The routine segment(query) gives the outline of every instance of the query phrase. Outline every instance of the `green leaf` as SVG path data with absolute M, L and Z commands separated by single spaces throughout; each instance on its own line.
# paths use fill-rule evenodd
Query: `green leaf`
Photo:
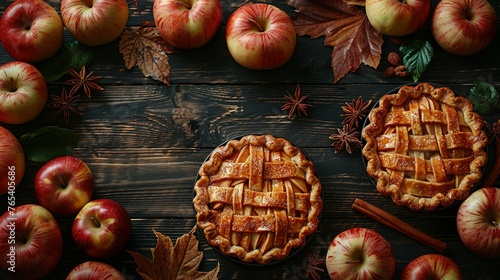
M 47 82 L 52 82 L 57 80 L 69 72 L 69 68 L 75 69 L 77 71 L 92 61 L 94 54 L 94 50 L 93 48 L 80 43 L 77 41 L 69 43 L 64 43 L 59 51 L 51 58 L 36 65 L 38 69 L 42 74 Z
M 428 65 L 431 61 L 434 54 L 434 51 L 431 44 L 427 41 L 417 40 L 419 39 L 415 39 L 411 41 L 400 46 L 400 51 L 403 56 L 403 62 L 408 72 L 412 75 L 414 82 L 417 82 L 420 77 L 425 70 Z
M 479 112 L 485 114 L 492 114 L 497 113 L 500 109 L 500 97 L 496 89 L 492 84 L 486 82 L 476 81 L 474 87 L 470 89 L 470 94 L 469 98 L 473 104 L 475 109 Z
M 44 163 L 52 159 L 60 156 L 69 155 L 78 142 L 80 136 L 72 130 L 55 126 L 47 126 L 29 132 L 21 136 L 19 140 L 22 146 L 27 160 L 39 163 Z

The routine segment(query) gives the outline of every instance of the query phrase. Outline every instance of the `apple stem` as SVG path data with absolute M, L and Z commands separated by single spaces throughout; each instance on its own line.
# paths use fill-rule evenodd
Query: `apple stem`
M 8 84 L 9 88 L 8 89 L 12 92 L 13 92 L 17 91 L 18 87 L 19 73 L 16 78 L 10 77 L 9 80 L 10 83 Z
M 65 188 L 67 187 L 66 180 L 63 178 L 64 177 L 58 174 L 57 177 L 58 181 L 59 179 L 59 183 L 60 185 L 59 186 L 64 189 Z
M 16 243 L 21 244 L 25 244 L 27 242 L 28 238 L 25 237 L 25 236 L 18 233 L 16 235 Z
M 189 11 L 191 8 L 191 6 L 183 1 L 175 1 L 175 4 L 179 4 L 185 6 Z
M 93 0 L 86 0 L 87 3 L 89 7 L 92 7 L 93 5 Z
M 91 217 L 91 220 L 95 223 L 97 227 L 100 227 L 102 225 L 93 217 Z
M 356 263 L 360 263 L 363 261 L 359 259 L 357 260 L 346 260 L 345 263 L 347 264 Z
M 260 32 L 264 32 L 265 31 L 261 24 L 260 24 L 256 21 L 254 19 L 248 18 L 247 21 L 252 24 L 256 26 Z

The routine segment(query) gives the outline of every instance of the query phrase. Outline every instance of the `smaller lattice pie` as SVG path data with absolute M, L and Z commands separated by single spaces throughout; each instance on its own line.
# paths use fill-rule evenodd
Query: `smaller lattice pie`
M 379 101 L 379 105 L 369 113 L 369 122 L 362 131 L 362 136 L 366 142 L 362 152 L 367 160 L 367 173 L 376 180 L 376 188 L 383 195 L 390 196 L 396 204 L 406 206 L 415 211 L 423 210 L 433 210 L 440 206 L 446 207 L 451 205 L 454 201 L 463 200 L 469 196 L 471 188 L 482 178 L 482 168 L 486 165 L 487 157 L 485 150 L 488 140 L 486 134 L 482 129 L 483 123 L 481 116 L 473 111 L 473 105 L 467 98 L 456 96 L 452 90 L 446 87 L 435 87 L 427 82 L 412 86 L 402 86 L 397 93 L 384 95 Z
M 238 139 L 232 140 L 216 148 L 202 165 L 194 188 L 195 196 L 193 200 L 198 227 L 202 229 L 209 244 L 219 249 L 223 254 L 237 259 L 242 262 L 264 264 L 287 257 L 294 250 L 302 247 L 306 244 L 307 238 L 317 230 L 322 209 L 322 187 L 313 164 L 300 149 L 283 138 L 277 138 L 270 135 L 249 135 Z

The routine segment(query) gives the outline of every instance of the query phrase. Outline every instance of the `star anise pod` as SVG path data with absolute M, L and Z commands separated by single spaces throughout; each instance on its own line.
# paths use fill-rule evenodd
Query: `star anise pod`
M 492 125 L 491 125 L 486 121 L 484 121 L 485 130 L 488 136 L 489 140 L 489 144 L 491 144 L 495 142 L 500 143 L 500 119 Z
M 347 124 L 351 127 L 358 127 L 358 120 L 363 120 L 366 116 L 369 111 L 369 107 L 372 101 L 373 100 L 368 100 L 365 103 L 360 95 L 357 100 L 353 99 L 351 104 L 345 102 L 346 105 L 341 107 L 344 112 L 345 113 L 340 115 L 344 117 L 342 124 Z
M 319 257 L 319 253 L 310 251 L 308 253 L 307 260 L 306 279 L 310 279 L 317 280 L 321 279 L 321 273 L 325 272 L 324 266 L 325 268 L 325 259 Z
M 70 93 L 74 93 L 83 88 L 85 94 L 91 99 L 91 90 L 96 90 L 100 91 L 104 89 L 97 84 L 102 77 L 103 76 L 93 76 L 93 71 L 87 74 L 85 65 L 83 66 L 79 73 L 73 69 L 69 69 L 70 74 L 73 78 L 63 84 L 72 86 Z
M 67 92 L 65 87 L 63 88 L 61 96 L 55 95 L 49 95 L 52 101 L 46 105 L 47 107 L 53 109 L 57 109 L 55 116 L 56 119 L 62 115 L 64 119 L 67 126 L 69 124 L 70 116 L 71 114 L 82 115 L 80 111 L 72 105 L 79 99 L 79 95 L 75 95 L 74 92 Z
M 297 84 L 295 91 L 294 96 L 287 92 L 288 94 L 289 95 L 285 95 L 286 100 L 289 100 L 280 108 L 283 110 L 289 110 L 288 117 L 288 119 L 292 119 L 291 118 L 296 111 L 299 117 L 301 113 L 305 115 L 307 115 L 306 111 L 308 107 L 312 107 L 314 105 L 304 103 L 305 100 L 308 96 L 309 95 L 301 96 L 301 89 L 299 84 Z
M 338 133 L 332 135 L 328 138 L 334 141 L 331 145 L 335 147 L 335 153 L 339 153 L 341 151 L 345 148 L 347 152 L 351 154 L 353 150 L 357 149 L 361 146 L 361 142 L 359 138 L 360 133 L 353 126 L 352 128 L 348 125 L 344 123 L 343 129 L 337 128 Z

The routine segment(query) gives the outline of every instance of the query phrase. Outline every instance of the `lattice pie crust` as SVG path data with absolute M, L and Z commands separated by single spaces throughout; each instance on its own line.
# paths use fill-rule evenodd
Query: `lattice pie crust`
M 387 94 L 380 99 L 378 107 L 373 109 L 369 115 L 369 124 L 362 130 L 362 136 L 366 142 L 362 152 L 367 160 L 367 173 L 377 181 L 376 188 L 383 195 L 391 196 L 396 204 L 406 206 L 415 211 L 436 209 L 440 205 L 446 207 L 456 200 L 463 200 L 468 197 L 471 189 L 480 179 L 487 160 L 485 149 L 488 141 L 486 134 L 482 129 L 483 121 L 480 115 L 474 112 L 472 103 L 467 98 L 455 96 L 452 90 L 446 87 L 436 87 L 427 83 L 422 83 L 415 86 L 402 86 L 396 94 Z
M 322 209 L 321 184 L 312 162 L 296 147 L 286 140 L 268 135 L 249 135 L 237 140 L 231 140 L 226 145 L 216 148 L 199 170 L 199 178 L 195 185 L 195 196 L 193 200 L 198 226 L 202 229 L 209 244 L 220 249 L 223 254 L 234 257 L 244 262 L 264 264 L 287 257 L 293 249 L 305 246 L 306 238 L 317 230 L 320 214 Z

